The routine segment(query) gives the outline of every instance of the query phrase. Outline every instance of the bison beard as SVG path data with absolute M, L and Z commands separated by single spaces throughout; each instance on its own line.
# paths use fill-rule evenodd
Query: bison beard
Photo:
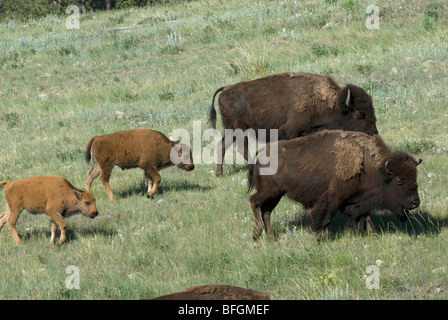
M 259 162 L 249 166 L 248 179 L 248 193 L 254 186 L 258 191 L 249 198 L 255 221 L 253 240 L 258 239 L 264 227 L 269 239 L 275 240 L 270 223 L 270 215 L 285 193 L 293 200 L 297 201 L 310 209 L 306 220 L 319 239 L 331 220 L 335 212 L 340 211 L 348 220 L 347 224 L 357 230 L 372 231 L 370 213 L 377 209 L 384 209 L 394 212 L 400 220 L 406 220 L 409 211 L 418 207 L 420 203 L 417 190 L 417 167 L 422 160 L 416 161 L 407 153 L 400 151 L 390 151 L 379 136 L 371 136 L 361 133 L 336 130 L 332 131 L 327 130 L 304 137 L 278 142 L 278 172 L 272 176 L 260 175 L 259 171 L 262 166 Z

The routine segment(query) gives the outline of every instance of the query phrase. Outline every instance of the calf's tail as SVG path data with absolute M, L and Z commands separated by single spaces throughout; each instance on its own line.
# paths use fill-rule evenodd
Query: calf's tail
M 85 155 L 85 159 L 87 163 L 89 163 L 91 159 L 91 147 L 93 143 L 93 142 L 96 137 L 92 137 L 89 141 L 86 148 Z
M 208 122 L 210 122 L 212 126 L 213 129 L 216 129 L 216 111 L 214 105 L 214 101 L 217 94 L 218 93 L 222 91 L 226 87 L 220 87 L 220 88 L 216 90 L 213 96 L 212 100 L 212 104 L 210 109 Z
M 13 180 L 4 180 L 0 182 L 0 187 L 3 185 L 7 184 Z

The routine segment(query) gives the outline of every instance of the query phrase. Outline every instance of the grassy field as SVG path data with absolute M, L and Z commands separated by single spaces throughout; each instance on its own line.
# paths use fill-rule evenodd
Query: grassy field
M 421 206 L 405 224 L 386 212 L 373 213 L 374 235 L 355 234 L 345 228 L 343 218 L 337 216 L 331 225 L 327 239 L 320 246 L 302 221 L 307 211 L 285 197 L 272 214 L 273 229 L 280 241 L 272 243 L 263 235 L 260 241 L 252 242 L 253 216 L 248 202 L 246 165 L 224 165 L 224 178 L 214 177 L 215 164 L 197 164 L 194 171 L 186 172 L 173 167 L 161 171 L 162 181 L 154 200 L 145 199 L 146 186 L 141 169 L 113 171 L 110 185 L 119 201 L 111 203 L 97 179 L 92 188 L 100 215 L 92 220 L 79 216 L 68 219 L 68 239 L 65 245 L 49 248 L 50 226 L 47 216 L 22 213 L 17 227 L 24 244 L 16 246 L 7 227 L 0 234 L 0 299 L 131 299 L 150 298 L 195 285 L 209 283 L 231 284 L 269 292 L 272 299 L 448 299 L 448 111 L 447 107 L 448 7 L 444 1 L 375 1 L 380 11 L 379 29 L 367 29 L 366 24 L 368 1 L 355 0 L 285 1 L 210 1 L 183 2 L 147 8 L 95 13 L 81 16 L 80 30 L 67 30 L 64 17 L 51 16 L 18 24 L 11 21 L 0 25 L 0 180 L 47 174 L 63 176 L 81 189 L 90 165 L 84 162 L 85 144 L 93 136 L 134 128 L 156 129 L 167 134 L 180 127 L 192 131 L 194 121 L 201 121 L 202 130 L 208 129 L 207 116 L 214 90 L 222 86 L 278 72 L 308 72 L 331 75 L 339 84 L 352 83 L 362 87 L 372 95 L 380 134 L 389 146 L 407 151 L 423 159 L 418 176 Z M 379 273 L 379 289 L 370 289 L 366 286 L 367 268 L 375 264 Z M 76 266 L 79 271 L 79 289 L 67 289 L 68 266 Z M 0 210 L 4 210 L 4 195 L 0 192 Z

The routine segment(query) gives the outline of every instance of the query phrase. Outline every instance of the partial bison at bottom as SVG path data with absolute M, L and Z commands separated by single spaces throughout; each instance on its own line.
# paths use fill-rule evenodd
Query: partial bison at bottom
M 307 215 L 306 220 L 319 239 L 338 210 L 348 219 L 347 224 L 357 230 L 372 231 L 372 224 L 370 217 L 371 212 L 377 209 L 384 209 L 395 213 L 401 221 L 405 221 L 410 210 L 417 208 L 420 204 L 417 181 L 417 167 L 421 162 L 421 158 L 417 161 L 406 152 L 390 150 L 378 135 L 370 136 L 362 133 L 336 130 L 320 132 L 307 136 L 289 140 L 278 141 L 278 171 L 273 175 L 260 175 L 259 171 L 263 165 L 258 162 L 249 166 L 248 187 L 249 192 L 255 185 L 257 192 L 250 197 L 250 203 L 256 220 L 253 235 L 254 240 L 258 239 L 264 228 L 270 240 L 275 240 L 270 223 L 270 215 L 285 193 L 292 199 L 311 209 Z M 270 145 L 265 146 L 269 152 Z

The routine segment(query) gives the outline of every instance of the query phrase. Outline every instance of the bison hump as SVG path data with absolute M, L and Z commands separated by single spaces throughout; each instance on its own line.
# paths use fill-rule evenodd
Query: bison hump
M 335 147 L 336 151 L 334 152 L 336 159 L 336 175 L 345 182 L 355 177 L 360 174 L 363 167 L 364 153 L 362 147 L 354 141 L 341 138 L 335 141 Z

